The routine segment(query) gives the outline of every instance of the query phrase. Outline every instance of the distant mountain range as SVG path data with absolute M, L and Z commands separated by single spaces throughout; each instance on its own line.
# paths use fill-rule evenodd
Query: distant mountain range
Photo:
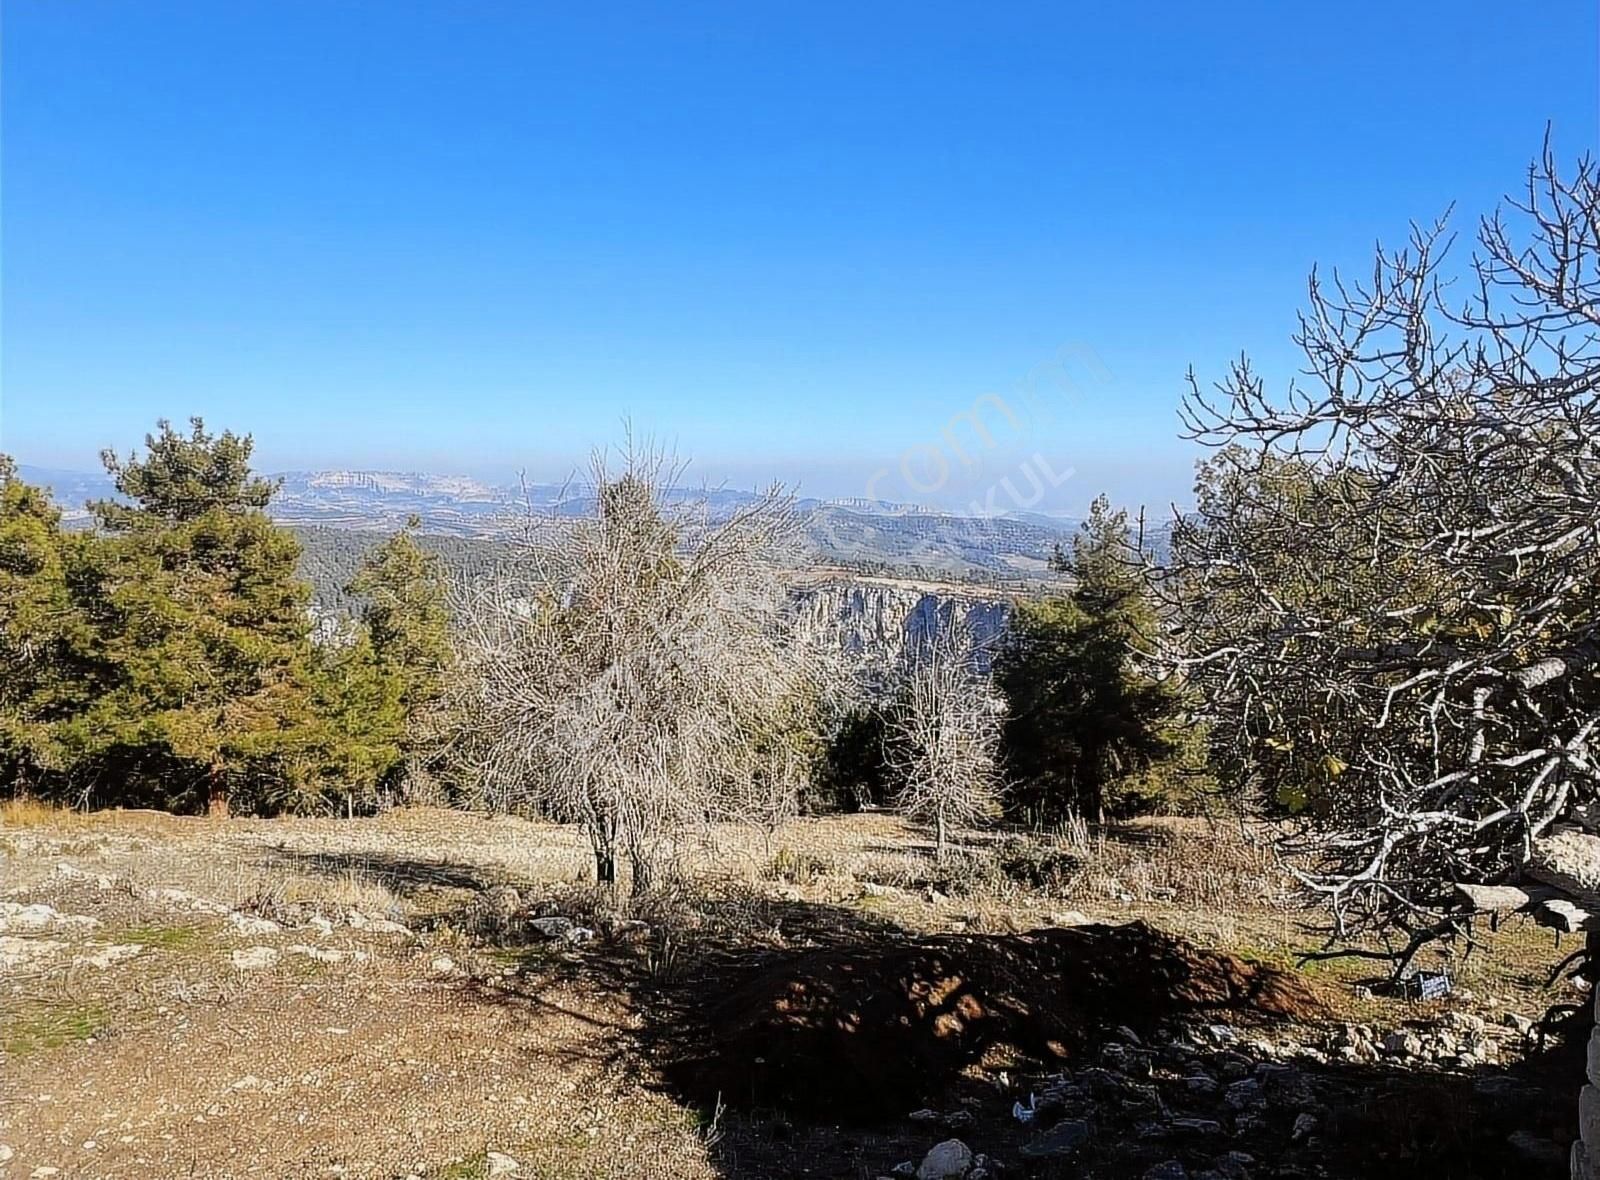
M 1047 575 L 1049 555 L 1076 532 L 1078 521 L 1024 513 L 987 517 L 960 516 L 921 507 L 856 500 L 830 501 L 807 499 L 798 502 L 817 561 L 855 566 L 989 579 L 1030 579 Z M 425 533 L 464 538 L 491 539 L 505 534 L 528 511 L 580 515 L 593 511 L 592 500 L 571 486 L 546 484 L 499 488 L 465 477 L 370 471 L 283 472 L 280 491 L 268 511 L 288 526 L 379 532 L 393 531 L 417 516 Z M 50 487 L 72 523 L 86 522 L 85 502 L 116 495 L 107 476 L 22 466 L 20 472 L 24 479 Z M 755 493 L 722 487 L 673 490 L 672 496 L 705 504 L 713 518 L 752 502 Z

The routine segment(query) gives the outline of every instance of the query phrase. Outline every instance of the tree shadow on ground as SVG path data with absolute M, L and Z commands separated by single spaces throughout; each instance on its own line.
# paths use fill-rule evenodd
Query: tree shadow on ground
M 505 882 L 505 876 L 476 865 L 440 859 L 420 858 L 385 852 L 325 852 L 273 847 L 268 854 L 268 866 L 313 874 L 335 879 L 353 876 L 382 885 L 397 894 L 407 897 L 430 890 L 467 890 L 477 892 Z

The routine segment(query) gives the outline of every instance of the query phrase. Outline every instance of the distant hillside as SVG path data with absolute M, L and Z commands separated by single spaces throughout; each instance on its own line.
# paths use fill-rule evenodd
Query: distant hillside
M 1056 545 L 1069 540 L 1077 522 L 1037 516 L 978 518 L 958 516 L 912 506 L 868 502 L 803 500 L 796 506 L 805 516 L 814 559 L 866 570 L 1008 582 L 1048 576 L 1048 560 Z M 303 530 L 342 530 L 358 534 L 385 534 L 401 527 L 413 516 L 420 520 L 422 532 L 436 538 L 488 541 L 505 534 L 527 510 L 583 515 L 593 510 L 592 501 L 564 486 L 548 484 L 496 488 L 471 479 L 415 473 L 330 471 L 283 473 L 281 490 L 269 509 L 277 520 Z M 72 523 L 85 523 L 84 501 L 114 496 L 114 488 L 104 475 L 22 467 L 22 477 L 51 487 Z M 673 491 L 674 497 L 705 503 L 715 518 L 752 501 L 754 494 L 733 488 L 687 488 Z M 332 563 L 320 586 L 346 567 L 344 556 L 364 548 L 372 539 L 318 537 L 316 561 Z M 463 545 L 459 553 L 473 561 L 492 550 Z

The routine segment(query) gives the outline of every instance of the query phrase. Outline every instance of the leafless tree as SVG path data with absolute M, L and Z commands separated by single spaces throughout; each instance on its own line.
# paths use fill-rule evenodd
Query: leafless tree
M 1217 449 L 1199 476 L 1197 512 L 1176 521 L 1170 565 L 1157 578 L 1176 623 L 1172 656 L 1203 697 L 1215 749 L 1235 783 L 1250 784 L 1300 819 L 1286 848 L 1304 884 L 1331 903 L 1334 934 L 1400 933 L 1388 953 L 1401 969 L 1425 941 L 1461 930 L 1448 905 L 1451 882 L 1496 882 L 1514 873 L 1538 837 L 1594 801 L 1600 781 L 1593 740 L 1600 717 L 1600 395 L 1600 186 L 1591 160 L 1562 177 L 1547 144 L 1520 197 L 1480 223 L 1471 263 L 1454 281 L 1446 267 L 1452 241 L 1443 223 L 1413 230 L 1408 248 L 1379 255 L 1366 281 L 1313 277 L 1298 336 L 1306 377 L 1275 396 L 1245 360 L 1211 391 L 1192 381 L 1185 413 L 1189 436 Z
M 599 881 L 616 882 L 619 857 L 627 856 L 634 890 L 647 887 L 686 829 L 720 820 L 787 814 L 798 790 L 809 698 L 811 661 L 789 641 L 783 611 L 782 571 L 797 530 L 791 497 L 778 487 L 722 517 L 711 512 L 705 499 L 677 491 L 683 469 L 656 451 L 629 445 L 616 473 L 597 455 L 582 496 L 551 515 L 530 513 L 510 559 L 496 574 L 463 588 L 457 608 L 461 665 L 453 685 L 454 746 L 500 805 L 528 804 L 553 817 L 582 824 L 591 842 Z
M 909 646 L 900 691 L 889 714 L 889 751 L 891 768 L 902 781 L 895 802 L 904 814 L 934 826 L 936 858 L 945 858 L 950 829 L 992 817 L 998 809 L 997 778 L 998 713 L 986 678 L 976 671 L 971 633 L 954 613 L 920 642 Z

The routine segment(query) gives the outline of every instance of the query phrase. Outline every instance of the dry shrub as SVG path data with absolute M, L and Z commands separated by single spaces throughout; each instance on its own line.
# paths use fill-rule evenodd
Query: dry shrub
M 1167 901 L 1208 910 L 1235 910 L 1287 905 L 1292 893 L 1289 879 L 1264 841 L 1255 840 L 1237 825 L 1205 820 L 1155 820 L 1129 823 L 1098 843 L 1066 896 L 1087 899 L 1126 898 L 1144 901 Z
M 75 830 L 90 826 L 92 822 L 90 814 L 27 796 L 17 796 L 0 802 L 0 828 L 44 828 L 54 830 Z
M 381 882 L 352 868 L 333 876 L 309 875 L 291 872 L 263 872 L 251 879 L 242 879 L 235 884 L 235 909 L 276 921 L 295 924 L 309 913 L 358 911 L 383 917 L 404 918 L 407 909 L 397 896 Z
M 763 879 L 784 882 L 795 885 L 809 885 L 822 878 L 840 875 L 841 867 L 837 859 L 828 854 L 782 847 L 777 850 L 762 871 Z

